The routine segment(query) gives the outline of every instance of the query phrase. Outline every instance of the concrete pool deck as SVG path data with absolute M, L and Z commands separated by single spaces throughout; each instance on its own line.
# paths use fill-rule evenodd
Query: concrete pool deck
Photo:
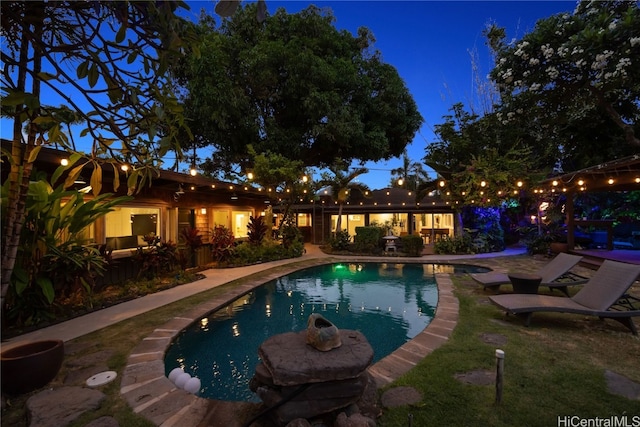
M 307 245 L 304 257 L 232 269 L 204 271 L 204 279 L 130 301 L 12 339 L 2 344 L 3 350 L 27 341 L 56 338 L 68 341 L 189 296 L 276 267 L 291 265 L 291 269 L 285 268 L 248 280 L 225 293 L 193 308 L 169 320 L 146 337 L 131 351 L 120 379 L 120 393 L 134 411 L 159 426 L 197 426 L 207 419 L 207 425 L 233 427 L 233 417 L 227 418 L 230 414 L 242 409 L 247 403 L 217 401 L 199 398 L 175 387 L 164 374 L 164 354 L 174 337 L 187 326 L 200 318 L 268 281 L 302 268 L 338 261 L 373 262 L 447 263 L 462 262 L 474 263 L 480 259 L 525 254 L 523 249 L 512 249 L 496 254 L 447 256 L 429 255 L 418 258 L 337 256 L 324 254 L 317 246 Z M 412 368 L 421 360 L 449 339 L 458 319 L 458 300 L 453 294 L 453 284 L 448 274 L 436 274 L 439 293 L 437 310 L 434 319 L 421 333 L 389 355 L 370 367 L 369 371 L 379 387 L 390 383 Z M 307 261 L 302 265 L 297 265 L 300 261 Z

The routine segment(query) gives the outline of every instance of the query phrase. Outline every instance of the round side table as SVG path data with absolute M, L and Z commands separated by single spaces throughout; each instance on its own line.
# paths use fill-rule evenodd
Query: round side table
M 509 273 L 508 276 L 512 284 L 514 293 L 527 294 L 538 294 L 538 289 L 542 279 L 541 277 L 536 275 L 523 273 Z

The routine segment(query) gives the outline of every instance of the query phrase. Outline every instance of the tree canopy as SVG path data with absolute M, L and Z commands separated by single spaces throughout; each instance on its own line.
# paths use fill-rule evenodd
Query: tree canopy
M 502 94 L 499 118 L 506 127 L 519 116 L 534 126 L 541 139 L 550 140 L 561 146 L 570 167 L 579 168 L 636 152 L 640 149 L 640 140 L 637 135 L 640 113 L 640 11 L 637 1 L 581 1 L 573 14 L 561 13 L 538 21 L 534 30 L 512 45 L 508 45 L 500 38 L 489 39 L 497 53 L 497 63 L 491 74 Z
M 2 152 L 10 167 L 9 176 L 3 187 L 2 222 L 2 299 L 6 294 L 14 267 L 25 216 L 25 207 L 33 165 L 41 148 L 48 145 L 62 146 L 69 154 L 68 176 L 65 183 L 73 182 L 85 166 L 92 166 L 91 185 L 96 196 L 102 190 L 102 167 L 113 167 L 119 177 L 116 159 L 130 163 L 128 183 L 130 191 L 150 179 L 159 165 L 159 159 L 170 150 L 181 154 L 177 131 L 184 125 L 181 107 L 175 97 L 166 72 L 168 68 L 196 38 L 192 25 L 177 16 L 177 10 L 188 6 L 181 1 L 91 2 L 63 1 L 55 2 L 33 1 L 2 1 L 1 9 L 3 45 L 2 52 L 3 69 L 0 77 L 2 96 L 2 116 L 14 121 L 11 152 Z M 92 143 L 89 152 L 75 152 L 73 138 L 65 133 L 65 125 L 79 121 L 84 127 L 80 134 Z M 63 103 L 58 107 L 47 106 L 53 100 Z M 114 187 L 118 187 L 119 181 L 114 178 Z
M 640 145 L 637 135 L 640 112 L 640 67 L 633 65 L 640 57 L 640 15 L 637 2 L 622 1 L 600 2 L 583 1 L 579 3 L 573 14 L 563 13 L 538 21 L 533 31 L 517 42 L 507 43 L 505 30 L 494 25 L 486 30 L 487 43 L 495 55 L 496 64 L 490 75 L 499 91 L 499 101 L 494 110 L 481 117 L 467 112 L 462 104 L 455 104 L 443 123 L 434 127 L 439 140 L 426 148 L 425 162 L 448 178 L 458 200 L 464 203 L 496 204 L 516 188 L 519 179 L 530 186 L 555 169 L 575 170 L 638 152 Z
M 231 19 L 225 19 L 217 29 L 210 18 L 202 19 L 199 28 L 204 36 L 200 57 L 191 57 L 173 70 L 176 80 L 183 89 L 185 110 L 198 146 L 214 146 L 217 152 L 203 167 L 212 173 L 236 164 L 246 167 L 252 160 L 247 154 L 247 145 L 252 145 L 257 153 L 269 152 L 300 160 L 307 166 L 328 166 L 338 157 L 348 162 L 354 159 L 364 161 L 385 159 L 400 155 L 405 147 L 413 138 L 423 120 L 410 93 L 394 67 L 383 62 L 381 54 L 372 50 L 373 36 L 367 28 L 360 28 L 356 36 L 333 27 L 334 17 L 330 11 L 311 6 L 297 14 L 289 14 L 282 8 L 259 25 L 256 21 L 255 5 L 240 7 Z

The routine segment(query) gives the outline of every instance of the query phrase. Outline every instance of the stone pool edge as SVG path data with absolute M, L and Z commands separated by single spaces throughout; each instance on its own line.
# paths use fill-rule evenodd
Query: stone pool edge
M 158 426 L 166 427 L 179 426 L 198 426 L 216 405 L 231 411 L 236 402 L 225 402 L 197 397 L 178 388 L 165 376 L 164 355 L 175 336 L 195 321 L 269 281 L 301 269 L 338 262 L 384 262 L 378 258 L 328 259 L 324 258 L 284 267 L 253 280 L 238 286 L 223 295 L 215 297 L 211 300 L 196 306 L 184 313 L 171 319 L 142 340 L 131 352 L 122 374 L 120 393 L 135 413 L 139 414 Z M 435 273 L 438 292 L 438 303 L 434 318 L 426 328 L 414 338 L 368 368 L 378 387 L 382 387 L 392 382 L 411 369 L 421 360 L 449 339 L 457 323 L 459 311 L 459 301 L 453 294 L 453 283 L 448 273 Z M 395 259 L 393 263 L 431 264 L 422 260 L 405 260 Z M 246 405 L 246 402 L 238 402 L 236 406 Z M 441 265 L 448 262 L 436 262 Z

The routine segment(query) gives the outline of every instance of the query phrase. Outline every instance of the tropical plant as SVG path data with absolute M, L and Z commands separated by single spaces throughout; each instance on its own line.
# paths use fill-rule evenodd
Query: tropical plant
M 34 172 L 33 180 L 29 184 L 29 189 L 25 207 L 25 226 L 22 230 L 16 263 L 11 275 L 6 301 L 7 317 L 10 321 L 20 323 L 38 323 L 51 313 L 51 305 L 57 296 L 66 295 L 79 290 L 81 284 L 89 296 L 93 288 L 95 275 L 103 271 L 106 260 L 96 248 L 86 247 L 89 242 L 85 230 L 98 219 L 113 210 L 115 206 L 129 200 L 128 196 L 113 198 L 111 194 L 104 194 L 86 201 L 86 194 L 73 190 L 65 190 L 63 185 L 53 188 L 44 178 L 44 174 Z M 2 219 L 4 223 L 7 213 L 7 202 L 10 185 L 7 180 L 2 187 Z
M 418 235 L 408 235 L 400 237 L 401 246 L 402 250 L 406 255 L 414 257 L 418 257 L 422 255 L 422 251 L 424 247 L 424 243 L 422 237 Z
M 341 232 L 341 226 L 343 205 L 348 201 L 351 191 L 354 190 L 364 193 L 369 190 L 365 184 L 354 182 L 357 177 L 368 172 L 368 168 L 359 167 L 349 172 L 349 165 L 340 159 L 334 159 L 333 164 L 328 168 L 330 172 L 323 172 L 320 180 L 318 184 L 321 187 L 329 187 L 333 198 L 337 203 L 339 207 L 336 225 L 336 233 Z
M 347 230 L 338 231 L 331 236 L 328 243 L 332 250 L 341 251 L 349 249 L 350 240 L 351 236 L 349 234 Z
M 354 249 L 358 252 L 378 253 L 381 252 L 382 237 L 386 235 L 385 229 L 374 225 L 357 227 L 355 228 L 356 234 L 354 237 Z
M 434 252 L 437 254 L 471 254 L 475 253 L 475 248 L 472 236 L 468 231 L 462 231 L 464 232 L 460 235 L 452 237 L 446 236 L 440 240 L 436 241 L 434 245 Z
M 267 225 L 264 222 L 264 217 L 260 216 L 255 217 L 250 215 L 250 220 L 247 226 L 248 230 L 248 235 L 249 243 L 256 245 L 260 244 L 264 239 L 268 231 Z
M 96 277 L 104 275 L 108 262 L 97 247 L 74 245 L 66 248 L 53 247 L 49 249 L 48 253 L 43 257 L 42 262 L 41 274 L 51 279 L 54 286 L 55 298 L 73 302 L 77 305 L 93 308 L 93 299 L 96 283 Z
M 180 234 L 180 241 L 187 247 L 186 254 L 179 256 L 179 260 L 182 265 L 182 268 L 185 269 L 187 265 L 183 265 L 188 262 L 194 265 L 195 261 L 196 250 L 204 244 L 202 240 L 202 236 L 197 228 L 188 227 L 184 227 Z
M 141 246 L 132 251 L 132 255 L 138 266 L 138 278 L 152 279 L 164 274 L 174 271 L 179 264 L 179 258 L 177 246 L 173 241 L 164 241 L 158 236 L 152 233 L 143 237 L 148 246 L 145 247 Z
M 303 236 L 295 221 L 295 215 L 290 212 L 283 220 L 281 226 L 282 246 L 287 249 L 292 251 L 293 256 L 301 256 L 304 250 Z
M 235 238 L 230 229 L 222 225 L 217 225 L 213 230 L 211 240 L 211 246 L 212 256 L 214 260 L 220 263 L 228 260 L 233 255 Z
M 391 187 L 397 187 L 415 191 L 424 183 L 430 181 L 428 173 L 424 169 L 423 165 L 418 162 L 412 162 L 408 155 L 406 148 L 402 155 L 402 166 L 391 170 Z M 402 184 L 400 184 L 400 180 L 402 180 Z
M 13 138 L 10 152 L 6 152 L 9 186 L 5 216 L 2 225 L 2 251 L 0 304 L 3 308 L 18 254 L 26 214 L 25 209 L 31 172 L 42 146 L 57 144 L 70 153 L 68 182 L 73 182 L 84 168 L 93 168 L 90 182 L 95 196 L 101 192 L 103 167 L 113 168 L 115 173 L 114 188 L 119 186 L 119 161 L 133 163 L 136 167 L 129 168 L 127 184 L 131 191 L 149 181 L 157 169 L 160 160 L 170 149 L 181 155 L 177 131 L 184 126 L 182 111 L 168 81 L 167 67 L 187 50 L 197 49 L 195 33 L 192 26 L 178 16 L 179 8 L 189 7 L 184 2 L 164 2 L 148 1 L 126 2 L 99 1 L 89 2 L 46 2 L 2 1 L 1 8 L 3 45 L 2 56 L 4 71 L 0 77 L 2 97 L 2 116 L 13 121 Z M 75 152 L 63 126 L 71 121 L 84 123 L 80 136 L 87 136 L 93 146 L 85 153 Z M 61 102 L 60 107 L 49 107 L 42 101 L 45 93 L 48 101 Z M 71 114 L 58 114 L 64 109 Z

